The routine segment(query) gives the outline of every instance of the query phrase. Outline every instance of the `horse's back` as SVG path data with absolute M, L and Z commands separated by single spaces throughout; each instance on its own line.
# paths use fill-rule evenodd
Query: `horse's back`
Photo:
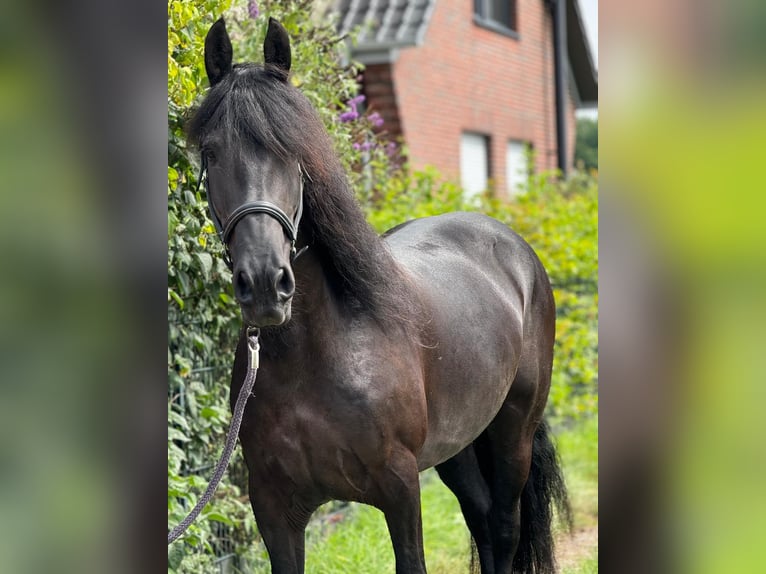
M 490 305 L 496 301 L 513 314 L 523 313 L 524 305 L 531 297 L 535 284 L 539 282 L 544 271 L 532 249 L 521 237 L 507 226 L 492 218 L 478 213 L 457 212 L 409 221 L 387 232 L 385 238 L 398 263 L 404 267 L 421 289 L 443 291 L 442 295 L 448 300 L 460 299 L 466 308 Z M 466 289 L 458 289 L 462 284 Z
M 428 438 L 419 459 L 421 468 L 432 466 L 452 456 L 476 438 L 495 416 L 506 397 L 519 367 L 524 340 L 535 329 L 534 322 L 552 320 L 552 296 L 545 271 L 531 248 L 520 236 L 498 221 L 478 213 L 453 213 L 410 221 L 392 230 L 385 237 L 398 263 L 405 269 L 426 308 L 425 339 L 425 381 L 428 404 Z
M 497 270 L 513 277 L 517 283 L 531 285 L 534 281 L 537 257 L 527 243 L 510 228 L 497 220 L 479 213 L 465 212 L 456 212 L 408 221 L 388 231 L 384 236 L 398 261 L 409 269 L 429 272 L 431 266 L 421 264 L 437 257 L 449 256 L 456 262 L 461 259 L 466 266 L 484 269 L 493 262 L 498 264 Z

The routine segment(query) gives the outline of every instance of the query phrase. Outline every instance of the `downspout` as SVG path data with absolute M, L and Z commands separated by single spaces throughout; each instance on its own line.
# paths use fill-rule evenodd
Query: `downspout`
M 551 9 L 553 24 L 555 91 L 557 154 L 558 167 L 563 177 L 567 177 L 568 165 L 566 115 L 567 102 L 566 98 L 567 76 L 567 58 L 566 45 L 567 41 L 566 28 L 566 0 L 549 0 Z

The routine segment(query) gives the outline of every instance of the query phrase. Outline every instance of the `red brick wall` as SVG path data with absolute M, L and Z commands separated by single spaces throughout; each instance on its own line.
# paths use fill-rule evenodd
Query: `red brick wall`
M 373 110 L 378 112 L 384 121 L 382 129 L 386 131 L 392 140 L 396 140 L 402 134 L 396 96 L 396 87 L 393 82 L 390 64 L 374 64 L 366 66 L 363 75 L 363 91 L 367 98 L 366 104 Z
M 536 170 L 556 168 L 555 89 L 551 18 L 543 0 L 518 0 L 519 39 L 515 39 L 473 24 L 473 2 L 469 0 L 437 0 L 422 46 L 401 50 L 391 70 L 395 93 L 385 97 L 395 98 L 398 105 L 397 125 L 391 125 L 392 131 L 400 129 L 409 148 L 411 162 L 416 166 L 434 165 L 446 176 L 459 180 L 459 145 L 461 132 L 469 131 L 490 135 L 490 175 L 499 191 L 505 192 L 505 164 L 506 142 L 511 139 L 529 141 L 537 152 Z M 573 157 L 574 131 L 574 108 L 571 103 L 568 110 L 571 145 L 568 156 Z M 380 66 L 369 66 L 367 75 L 380 73 Z M 370 97 L 369 105 L 376 106 L 376 97 Z

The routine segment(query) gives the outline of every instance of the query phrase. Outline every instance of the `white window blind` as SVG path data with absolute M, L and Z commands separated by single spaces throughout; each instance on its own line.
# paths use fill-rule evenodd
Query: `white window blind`
M 471 197 L 484 192 L 487 188 L 489 176 L 488 145 L 488 137 L 479 134 L 463 133 L 460 142 L 460 174 L 462 187 L 466 196 Z
M 506 154 L 506 188 L 510 196 L 525 191 L 527 180 L 527 159 L 525 154 L 526 146 L 525 142 L 521 141 L 512 140 L 507 143 Z

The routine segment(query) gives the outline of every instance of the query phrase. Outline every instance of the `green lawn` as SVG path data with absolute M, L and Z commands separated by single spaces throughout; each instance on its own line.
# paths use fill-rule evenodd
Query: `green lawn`
M 598 573 L 598 552 L 597 549 L 591 552 L 588 556 L 574 567 L 565 569 L 563 574 L 594 574 Z
M 598 524 L 598 419 L 594 417 L 580 422 L 575 428 L 556 434 L 556 444 L 563 466 L 571 503 L 573 508 L 575 528 L 592 526 Z
M 307 537 L 307 556 L 306 573 L 311 574 L 382 574 L 394 572 L 394 558 L 390 540 L 382 513 L 375 508 L 353 504 L 334 515 L 336 519 L 310 525 Z M 429 574 L 451 574 L 469 571 L 469 535 L 457 502 L 451 492 L 443 485 L 434 470 L 421 474 L 421 489 L 426 560 Z M 596 527 L 598 509 L 597 486 L 598 475 L 597 456 L 598 421 L 594 418 L 582 422 L 575 428 L 561 432 L 557 437 L 557 443 L 564 467 L 574 513 L 575 530 Z M 564 570 L 565 574 L 591 574 L 598 571 L 597 548 L 582 548 L 582 560 Z M 253 564 L 257 573 L 269 573 L 265 552 L 261 551 Z M 560 533 L 561 544 L 566 544 L 566 534 Z

